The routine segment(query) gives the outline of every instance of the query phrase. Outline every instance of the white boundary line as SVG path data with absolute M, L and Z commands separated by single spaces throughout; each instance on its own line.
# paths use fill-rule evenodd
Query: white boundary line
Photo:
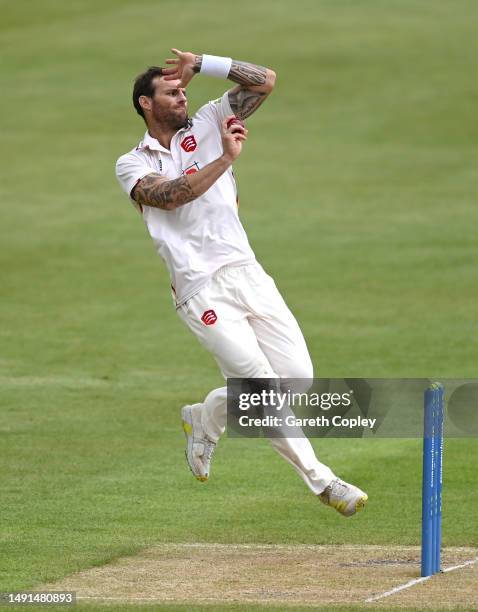
M 370 603 L 395 594 L 401 591 L 411 587 L 415 585 L 429 580 L 433 575 L 431 576 L 421 577 L 412 580 L 391 590 L 378 595 L 373 596 L 365 600 L 366 603 Z M 478 563 L 478 557 L 477 557 L 462 564 L 450 567 L 442 570 L 442 573 L 445 573 L 460 569 Z

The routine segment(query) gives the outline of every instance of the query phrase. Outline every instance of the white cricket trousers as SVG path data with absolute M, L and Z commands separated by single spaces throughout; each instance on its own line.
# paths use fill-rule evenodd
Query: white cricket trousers
M 179 316 L 200 341 L 214 356 L 225 378 L 256 378 L 313 379 L 313 367 L 304 338 L 296 320 L 285 303 L 274 282 L 257 261 L 246 265 L 222 267 L 216 272 L 206 286 L 178 309 Z M 278 453 L 292 465 L 314 494 L 320 494 L 335 477 L 329 467 L 319 462 L 307 437 L 288 438 L 270 437 L 270 442 Z M 193 405 L 193 409 L 200 410 L 202 426 L 207 436 L 216 443 L 225 430 L 227 417 L 227 386 L 209 392 L 203 403 Z

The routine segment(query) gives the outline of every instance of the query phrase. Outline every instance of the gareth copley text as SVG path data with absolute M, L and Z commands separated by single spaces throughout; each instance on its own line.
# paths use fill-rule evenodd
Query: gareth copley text
M 238 420 L 240 427 L 270 427 L 277 428 L 285 426 L 290 427 L 338 427 L 352 429 L 359 427 L 373 428 L 377 420 L 376 418 L 352 417 L 345 417 L 340 415 L 336 415 L 330 418 L 323 415 L 315 417 L 297 417 L 292 414 L 282 417 L 270 415 L 263 417 L 252 417 L 245 415 L 241 415 Z

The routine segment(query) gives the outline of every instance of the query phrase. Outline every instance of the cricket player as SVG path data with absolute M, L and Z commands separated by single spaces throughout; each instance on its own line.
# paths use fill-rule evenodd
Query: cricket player
M 133 91 L 133 104 L 138 114 L 145 120 L 147 130 L 139 144 L 117 160 L 116 177 L 143 219 L 158 252 L 168 268 L 178 316 L 214 357 L 225 378 L 281 379 L 313 379 L 313 369 L 307 346 L 297 322 L 270 277 L 256 260 L 238 215 L 237 190 L 232 165 L 242 150 L 249 133 L 242 121 L 254 113 L 265 101 L 273 89 L 276 75 L 271 69 L 225 57 L 195 54 L 172 49 L 175 57 L 166 61 L 167 68 L 151 67 L 136 78 Z M 330 468 L 319 462 L 307 437 L 271 437 L 270 441 L 277 452 L 292 465 L 312 492 L 346 517 L 355 514 L 367 502 L 367 495 L 358 488 L 337 478 Z M 193 475 L 202 482 L 209 478 L 211 461 L 219 438 L 225 432 L 227 387 L 212 390 L 203 401 L 182 408 L 182 419 L 187 441 L 186 457 Z M 189 118 L 186 88 L 195 75 L 208 75 L 232 81 L 235 85 L 216 100 L 207 103 Z

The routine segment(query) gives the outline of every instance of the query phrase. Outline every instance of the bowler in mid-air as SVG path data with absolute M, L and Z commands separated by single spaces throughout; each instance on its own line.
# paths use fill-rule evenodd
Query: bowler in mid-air
M 140 143 L 117 160 L 116 173 L 120 184 L 142 216 L 156 249 L 168 268 L 177 314 L 203 345 L 212 353 L 225 379 L 232 378 L 281 380 L 281 384 L 289 379 L 313 379 L 313 367 L 302 332 L 271 278 L 257 261 L 238 215 L 237 187 L 231 165 L 241 152 L 249 133 L 242 122 L 261 106 L 274 88 L 276 76 L 272 69 L 224 57 L 173 50 L 175 57 L 166 60 L 167 68 L 151 67 L 136 78 L 133 91 L 133 104 L 138 114 L 144 119 L 147 129 Z M 270 441 L 277 452 L 290 463 L 314 494 L 345 516 L 351 516 L 365 505 L 368 497 L 362 490 L 336 477 L 331 469 L 318 460 L 307 437 L 272 437 Z M 210 391 L 203 401 L 182 408 L 182 420 L 187 442 L 186 456 L 191 472 L 200 481 L 209 479 L 213 453 L 226 425 L 227 387 Z M 196 74 L 228 79 L 236 84 L 219 99 L 205 103 L 190 119 L 185 88 Z

